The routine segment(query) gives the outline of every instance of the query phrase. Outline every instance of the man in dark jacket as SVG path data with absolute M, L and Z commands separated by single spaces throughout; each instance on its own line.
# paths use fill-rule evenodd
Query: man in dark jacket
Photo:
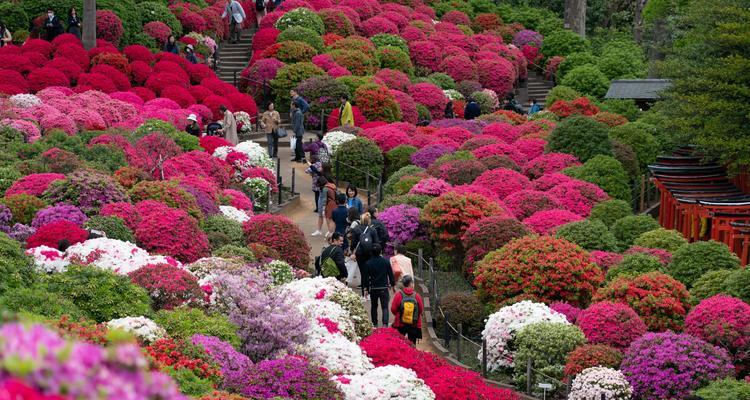
M 478 103 L 473 99 L 471 97 L 465 107 L 464 114 L 464 118 L 467 120 L 473 120 L 481 115 L 481 109 Z
M 377 233 L 379 241 L 378 243 L 380 244 L 382 249 L 385 249 L 387 244 L 390 240 L 389 234 L 386 228 L 381 221 L 377 220 L 378 211 L 375 206 L 368 207 L 368 212 L 371 216 L 371 222 Z
M 348 276 L 342 245 L 343 245 L 343 235 L 335 231 L 331 236 L 330 241 L 330 245 L 328 247 L 324 248 L 321 254 L 316 260 L 315 266 L 319 276 L 321 273 L 322 264 L 327 258 L 331 258 L 336 264 L 339 270 L 339 274 L 338 279 L 345 281 Z
M 389 322 L 390 317 L 388 309 L 389 305 L 389 290 L 395 286 L 395 278 L 389 262 L 382 256 L 382 247 L 378 244 L 373 245 L 373 257 L 367 262 L 366 269 L 366 273 L 363 277 L 366 292 L 369 292 L 371 304 L 371 319 L 374 327 L 378 327 L 378 302 L 380 302 L 380 307 L 382 310 L 382 326 L 387 327 Z
M 346 206 L 347 200 L 346 195 L 340 192 L 336 197 L 337 208 L 333 210 L 332 215 L 332 219 L 335 225 L 335 232 L 339 233 L 343 235 L 345 234 L 348 223 L 347 218 L 348 214 L 348 210 Z
M 294 101 L 291 105 L 291 118 L 292 128 L 296 141 L 294 152 L 295 156 L 292 160 L 294 162 L 306 162 L 303 147 L 303 137 L 305 132 L 304 127 L 304 114 Z
M 395 294 L 390 308 L 394 316 L 393 328 L 397 329 L 401 334 L 407 337 L 411 342 L 416 344 L 416 340 L 422 338 L 422 331 L 421 333 L 422 323 L 421 319 L 424 313 L 424 306 L 422 298 L 419 294 L 415 293 L 414 286 L 414 278 L 410 275 L 405 275 L 401 281 L 404 288 Z M 410 324 L 405 323 L 402 319 L 401 313 L 403 312 L 402 307 L 402 303 L 405 298 L 417 302 L 418 318 Z
M 53 10 L 49 9 L 47 13 L 47 17 L 44 21 L 44 28 L 46 32 L 47 40 L 50 41 L 54 40 L 58 35 L 62 34 L 64 30 L 59 17 L 56 16 Z

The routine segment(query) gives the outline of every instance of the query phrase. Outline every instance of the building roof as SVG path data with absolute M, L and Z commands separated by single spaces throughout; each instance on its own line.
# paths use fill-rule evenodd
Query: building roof
M 667 79 L 628 79 L 626 80 L 613 80 L 605 97 L 608 99 L 623 99 L 646 100 L 655 100 L 661 98 L 659 92 L 663 91 L 671 86 L 671 81 Z

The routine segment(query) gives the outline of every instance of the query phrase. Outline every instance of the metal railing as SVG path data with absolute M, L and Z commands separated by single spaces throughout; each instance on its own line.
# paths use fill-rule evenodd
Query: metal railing
M 342 162 L 338 157 L 333 160 L 334 168 L 335 185 L 338 187 L 341 181 L 340 176 L 342 167 L 352 170 L 364 175 L 365 179 L 365 189 L 367 193 L 367 207 L 370 207 L 371 205 L 378 206 L 382 200 L 383 196 L 383 181 L 382 176 L 375 176 L 368 172 L 361 169 Z M 375 187 L 375 201 L 372 205 L 373 190 L 372 183 L 376 182 L 378 183 Z

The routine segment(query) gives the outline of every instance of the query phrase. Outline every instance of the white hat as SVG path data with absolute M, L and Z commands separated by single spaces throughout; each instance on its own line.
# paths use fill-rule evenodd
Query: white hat
M 190 114 L 187 118 L 187 120 L 194 121 L 194 122 L 198 122 L 197 120 L 197 116 L 194 114 Z
M 193 50 L 194 48 L 192 44 L 188 44 L 187 47 L 188 49 Z

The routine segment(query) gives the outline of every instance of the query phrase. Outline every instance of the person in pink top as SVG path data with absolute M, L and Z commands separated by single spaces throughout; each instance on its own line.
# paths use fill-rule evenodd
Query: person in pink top
M 398 283 L 396 288 L 399 289 L 403 288 L 401 280 L 402 277 L 407 275 L 414 276 L 411 258 L 405 256 L 406 250 L 404 245 L 396 244 L 394 251 L 394 256 L 390 257 L 390 262 L 395 278 Z

